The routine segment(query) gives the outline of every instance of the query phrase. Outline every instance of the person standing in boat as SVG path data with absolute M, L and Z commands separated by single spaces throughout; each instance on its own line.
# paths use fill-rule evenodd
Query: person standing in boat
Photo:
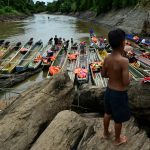
M 65 52 L 67 53 L 67 52 L 69 45 L 69 40 L 67 40 L 64 44 L 63 49 L 64 47 Z
M 90 32 L 89 30 L 90 34 L 91 37 L 94 36 L 94 32 L 93 28 L 90 28 Z
M 73 46 L 73 38 L 71 38 L 71 46 Z
M 83 40 L 80 44 L 80 50 L 83 55 L 85 52 L 86 42 L 84 41 Z
M 54 40 L 55 45 L 58 45 L 58 39 L 56 34 Z
M 104 118 L 104 133 L 103 137 L 106 139 L 110 137 L 111 132 L 109 129 L 109 125 L 111 117 L 112 117 L 115 123 L 114 122 L 115 134 L 115 139 L 114 143 L 115 145 L 119 145 L 127 142 L 127 137 L 121 135 L 122 125 L 122 123 L 129 120 L 130 118 L 130 113 L 129 109 L 128 104 L 127 85 L 128 86 L 130 82 L 129 72 L 128 67 L 129 63 L 128 59 L 122 56 L 124 52 L 125 42 L 125 33 L 123 30 L 119 29 L 115 29 L 115 30 L 109 32 L 108 37 L 109 43 L 113 50 L 112 53 L 105 58 L 102 70 L 102 76 L 105 77 L 109 78 L 107 87 L 104 98 L 104 107 L 105 111 Z

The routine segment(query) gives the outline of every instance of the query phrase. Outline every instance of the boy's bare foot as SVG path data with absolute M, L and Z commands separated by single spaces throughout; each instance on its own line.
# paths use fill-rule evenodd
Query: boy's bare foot
M 109 133 L 104 133 L 102 138 L 107 139 L 111 136 L 112 132 L 111 130 L 109 131 L 107 132 Z
M 127 140 L 128 140 L 126 136 L 120 136 L 120 139 L 119 140 L 115 140 L 114 144 L 117 146 L 118 146 L 127 142 Z

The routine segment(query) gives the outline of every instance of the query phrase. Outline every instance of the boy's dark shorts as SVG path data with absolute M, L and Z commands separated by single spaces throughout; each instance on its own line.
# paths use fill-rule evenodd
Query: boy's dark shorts
M 110 114 L 111 114 L 116 124 L 117 123 L 121 123 L 129 120 L 130 118 L 130 111 L 128 105 L 128 98 L 127 91 L 119 91 L 113 90 L 107 87 L 105 94 L 104 101 L 104 103 L 105 113 Z

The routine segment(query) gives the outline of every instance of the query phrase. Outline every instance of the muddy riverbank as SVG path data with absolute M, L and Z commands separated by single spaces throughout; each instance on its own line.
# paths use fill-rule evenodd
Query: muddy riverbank
M 3 15 L 0 15 L 0 22 L 9 22 L 22 20 L 28 17 L 28 15 L 22 14 L 14 15 L 16 14 L 7 14 Z

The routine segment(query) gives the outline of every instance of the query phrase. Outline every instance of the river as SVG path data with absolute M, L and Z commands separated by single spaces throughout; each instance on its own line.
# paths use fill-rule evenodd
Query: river
M 54 37 L 56 35 L 59 37 L 64 37 L 62 38 L 68 39 L 73 38 L 75 42 L 78 42 L 83 40 L 88 41 L 89 33 L 89 28 L 93 28 L 95 32 L 98 36 L 102 35 L 106 37 L 107 29 L 95 23 L 82 21 L 74 17 L 69 16 L 57 15 L 40 14 L 36 14 L 24 20 L 14 22 L 10 22 L 0 23 L 0 39 L 5 39 L 10 41 L 11 42 L 17 42 L 21 41 L 22 43 L 23 44 L 29 40 L 32 36 L 33 37 L 35 42 L 40 39 L 42 40 L 44 44 L 46 44 L 50 37 Z M 19 92 L 23 91 L 35 83 L 43 80 L 46 76 L 47 72 L 41 72 L 31 77 L 10 89 L 10 91 L 0 96 L 1 99 L 8 98 L 14 95 L 13 91 L 17 91 Z

